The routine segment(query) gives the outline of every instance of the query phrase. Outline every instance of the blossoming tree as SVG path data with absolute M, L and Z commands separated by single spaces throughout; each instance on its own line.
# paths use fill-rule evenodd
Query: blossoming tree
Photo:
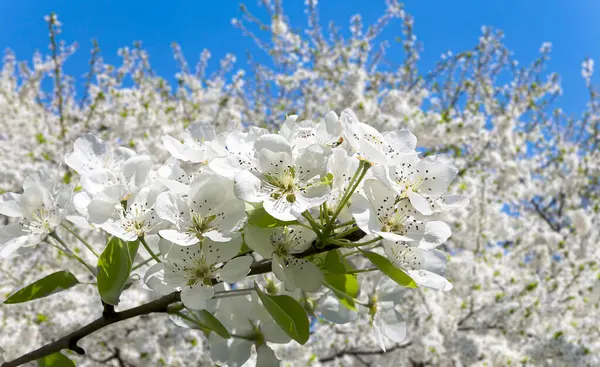
M 308 27 L 299 33 L 291 27 L 280 2 L 263 1 L 266 21 L 243 6 L 241 18 L 232 22 L 272 57 L 270 66 L 251 63 L 252 75 L 233 71 L 234 56 L 227 56 L 216 74 L 206 75 L 207 51 L 192 73 L 176 44 L 173 52 L 181 67 L 176 90 L 152 71 L 149 59 L 139 44 L 121 50 L 122 66 L 105 65 L 95 44 L 83 97 L 75 95 L 74 80 L 63 73 L 64 62 L 75 49 L 59 42 L 60 21 L 49 15 L 50 57 L 35 56 L 32 69 L 7 53 L 0 78 L 0 110 L 7 127 L 0 136 L 1 199 L 0 249 L 3 293 L 1 344 L 6 367 L 37 360 L 39 365 L 280 365 L 339 365 L 343 364 L 410 365 L 593 365 L 598 363 L 598 242 L 600 155 L 597 93 L 592 84 L 593 61 L 584 61 L 582 74 L 590 93 L 589 105 L 580 118 L 570 118 L 554 106 L 561 91 L 558 76 L 544 71 L 551 45 L 544 44 L 532 65 L 520 67 L 501 42 L 502 34 L 485 28 L 474 49 L 444 55 L 435 70 L 422 74 L 417 68 L 419 50 L 411 17 L 393 0 L 379 21 L 365 28 L 359 15 L 351 19 L 350 38 L 344 39 L 335 27 L 323 34 L 315 1 L 307 1 Z M 402 25 L 403 60 L 385 60 L 386 42 L 376 45 L 382 29 L 395 20 Z M 52 93 L 41 90 L 41 81 L 48 76 L 54 81 Z M 123 83 L 130 76 L 134 86 Z

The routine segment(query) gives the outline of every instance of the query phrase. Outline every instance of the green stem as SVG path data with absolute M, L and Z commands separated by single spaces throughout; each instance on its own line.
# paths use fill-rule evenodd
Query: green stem
M 60 225 L 64 228 L 81 242 L 97 257 L 99 257 L 99 255 L 91 245 L 74 231 L 63 223 L 63 224 Z
M 237 290 L 221 291 L 215 292 L 213 298 L 221 298 L 237 296 L 243 296 L 251 293 L 255 289 L 235 289 Z
M 363 246 L 371 244 L 376 243 L 382 240 L 382 239 L 383 238 L 378 236 L 377 238 L 367 241 L 358 243 L 354 243 L 353 246 L 360 247 L 358 246 Z
M 146 250 L 157 263 L 160 263 L 161 261 L 157 256 L 150 248 L 143 237 L 139 237 L 141 243 Z
M 137 270 L 138 269 L 145 265 L 147 265 L 150 261 L 154 260 L 153 258 L 150 258 L 146 259 L 136 265 L 132 267 L 131 271 Z
M 360 250 L 356 250 L 354 251 L 353 251 L 343 254 L 342 257 L 349 257 L 353 255 L 358 254 L 362 251 Z
M 231 337 L 235 338 L 242 339 L 250 341 L 255 341 L 257 340 L 256 337 L 250 336 L 246 336 L 235 334 L 230 333 Z
M 204 325 L 200 325 L 198 321 L 178 311 L 179 312 L 174 312 L 173 314 L 178 316 L 185 320 L 190 322 L 196 325 L 203 327 L 205 327 Z
M 343 232 L 342 232 L 334 234 L 332 237 L 332 238 L 336 239 L 346 237 L 346 236 L 359 230 L 359 228 L 357 227 L 353 227 Z
M 324 214 L 323 205 L 325 204 L 321 204 L 319 207 L 319 219 L 321 226 L 324 224 Z
M 381 238 L 380 237 L 375 239 L 363 242 L 356 242 L 344 241 L 342 237 L 342 239 L 334 238 L 328 240 L 328 243 L 348 248 L 351 247 L 359 247 L 372 244 L 377 242 L 381 240 Z
M 93 267 L 87 263 L 77 255 L 70 250 L 66 244 L 56 233 L 57 232 L 52 232 L 48 235 L 51 237 L 55 240 L 62 246 L 63 250 L 62 250 L 67 256 L 72 258 L 76 260 L 82 264 L 84 266 L 96 277 L 96 273 Z M 60 249 L 59 247 L 56 248 Z
M 314 231 L 318 234 L 322 231 L 319 230 L 322 229 L 322 226 L 317 223 L 312 216 L 308 211 L 306 211 L 301 215 L 305 218 L 306 218 L 309 223 Z
M 346 274 L 354 274 L 370 272 L 379 270 L 378 268 L 374 267 L 371 268 L 359 269 L 358 269 L 346 272 Z
M 355 224 L 355 220 L 353 218 L 352 220 L 342 223 L 338 225 L 333 226 L 332 228 L 335 229 L 346 227 L 351 225 Z
M 366 249 L 362 249 L 349 252 L 342 255 L 343 258 L 347 257 L 361 253 L 363 251 L 372 249 L 373 248 L 377 246 L 374 246 Z M 380 238 L 379 238 L 375 240 L 368 241 L 362 244 L 358 244 L 358 246 L 361 246 L 368 245 L 372 242 L 376 242 L 380 240 Z
M 333 228 L 333 224 L 337 218 L 340 213 L 343 209 L 347 202 L 355 191 L 371 166 L 371 164 L 363 160 L 361 160 L 358 168 L 352 178 L 349 184 L 349 187 L 344 194 L 333 215 L 331 216 L 325 229 L 325 235 L 328 236 L 331 232 Z

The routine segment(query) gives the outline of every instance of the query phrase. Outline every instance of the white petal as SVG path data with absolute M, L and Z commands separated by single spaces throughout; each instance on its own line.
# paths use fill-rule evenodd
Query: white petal
M 183 144 L 179 140 L 167 135 L 162 137 L 163 144 L 169 153 L 175 158 L 181 160 L 186 161 L 188 160 L 185 154 L 185 149 Z
M 2 227 L 0 227 L 0 258 L 7 258 L 14 254 L 19 248 L 26 244 L 28 240 L 27 233 L 23 231 L 21 226 L 17 223 L 13 223 Z
M 350 212 L 355 220 L 358 227 L 368 235 L 381 231 L 381 225 L 376 215 L 373 207 L 367 198 L 361 194 L 355 193 L 351 199 Z
M 384 138 L 387 143 L 394 148 L 394 150 L 401 154 L 407 154 L 413 152 L 416 148 L 417 144 L 417 140 L 416 136 L 407 130 L 403 129 L 404 130 L 397 130 L 389 132 L 383 133 Z
M 277 358 L 272 350 L 268 346 L 263 344 L 257 347 L 257 357 L 256 366 L 265 367 L 280 367 L 280 362 Z
M 145 285 L 160 295 L 166 295 L 170 293 L 174 290 L 174 287 L 166 283 L 164 277 L 165 268 L 163 263 L 157 263 L 147 269 L 143 279 Z
M 73 198 L 73 203 L 74 207 L 77 211 L 79 213 L 83 215 L 87 215 L 87 208 L 91 202 L 91 198 L 88 193 L 84 192 L 80 192 L 76 194 L 75 194 Z
M 68 215 L 64 218 L 78 227 L 84 229 L 91 230 L 95 229 L 95 226 L 88 222 L 86 218 L 82 216 L 74 215 Z
M 465 207 L 469 205 L 470 200 L 467 196 L 459 195 L 444 195 L 442 198 L 442 202 L 441 206 L 443 211 L 451 211 L 460 209 Z
M 103 167 L 104 162 L 104 158 L 108 153 L 108 147 L 102 140 L 95 136 L 90 134 L 86 134 L 75 141 L 74 146 L 74 151 L 65 156 L 65 163 L 81 175 L 92 169 L 97 169 Z
M 449 226 L 444 222 L 440 221 L 430 221 L 425 224 L 425 231 L 424 235 L 419 244 L 419 248 L 425 250 L 429 250 L 434 248 L 440 245 L 446 241 L 451 235 L 451 230 Z
M 214 140 L 216 137 L 216 133 L 214 128 L 211 124 L 203 122 L 195 122 L 189 126 L 186 130 L 195 141 L 203 142 L 210 141 Z
M 221 337 L 217 333 L 211 332 L 208 338 L 211 360 L 215 363 L 223 364 L 227 362 L 229 355 L 228 340 Z
M 222 281 L 229 283 L 234 283 L 243 280 L 250 271 L 250 265 L 252 264 L 253 260 L 251 256 L 240 256 L 242 257 L 235 258 L 227 262 L 219 272 L 219 276 Z
M 289 260 L 287 267 L 284 270 L 287 280 L 293 284 L 294 288 L 296 287 L 308 292 L 315 292 L 320 289 L 324 278 L 323 274 L 319 267 L 307 260 L 294 258 Z
M 272 271 L 276 278 L 285 283 L 287 280 L 285 269 L 285 264 L 283 259 L 278 255 L 274 254 L 272 258 Z
M 32 220 L 32 214 L 37 212 L 41 208 L 45 205 L 49 209 L 52 205 L 49 201 L 49 194 L 46 190 L 41 187 L 29 187 L 28 190 L 24 191 L 20 198 L 20 205 L 23 217 Z
M 194 235 L 180 232 L 176 230 L 170 230 L 160 230 L 159 235 L 166 240 L 181 246 L 191 246 L 200 242 L 198 238 Z
M 187 286 L 182 289 L 181 294 L 181 299 L 183 304 L 187 307 L 193 310 L 201 310 L 206 308 L 208 300 L 212 298 L 214 294 L 214 289 L 212 286 L 208 286 L 198 283 L 193 286 Z
M 285 197 L 276 200 L 268 196 L 263 203 L 263 207 L 271 216 L 282 221 L 292 221 L 296 220 L 296 216 L 292 212 L 292 208 L 294 207 L 294 203 L 289 202 Z M 302 208 L 298 211 L 303 211 L 308 208 Z
M 82 175 L 80 180 L 82 188 L 87 192 L 92 195 L 98 194 L 106 188 L 106 187 L 116 185 L 120 183 L 114 173 L 108 169 L 102 168 L 90 171 Z
M 350 134 L 346 134 L 350 143 L 351 143 L 356 150 L 358 154 L 364 157 L 375 164 L 387 165 L 387 157 L 384 151 L 384 147 L 385 143 L 382 134 L 370 125 L 363 123 L 357 123 L 355 124 L 349 125 Z M 351 139 L 349 135 L 353 135 Z M 354 138 L 355 135 L 359 138 Z
M 236 197 L 242 200 L 252 203 L 258 203 L 262 201 L 268 196 L 261 192 L 261 180 L 249 171 L 242 171 L 235 177 L 234 184 L 234 190 Z
M 22 215 L 21 211 L 20 202 L 21 195 L 19 194 L 9 192 L 2 195 L 0 195 L 0 214 L 5 215 L 11 217 L 21 217 Z
M 258 152 L 264 149 L 268 150 L 274 153 L 285 153 L 291 156 L 292 154 L 292 148 L 289 142 L 282 136 L 275 134 L 266 134 L 261 136 L 255 141 L 254 145 L 254 149 Z
M 456 175 L 458 171 L 455 167 L 452 166 L 451 158 L 446 155 L 441 155 L 439 156 L 430 156 L 425 158 L 418 164 L 417 169 L 420 173 L 420 175 L 428 179 L 420 185 L 419 190 L 425 194 L 435 195 L 444 193 Z
M 337 298 L 331 295 L 326 295 L 323 301 L 321 301 L 318 307 L 322 317 L 327 320 L 334 323 L 339 324 L 345 324 L 355 320 L 357 316 L 357 312 L 355 312 L 342 305 Z
M 241 367 L 250 357 L 251 353 L 251 349 L 253 342 L 243 339 L 235 338 L 230 346 L 229 351 L 228 367 Z
M 406 273 L 408 273 L 411 277 L 419 286 L 423 286 L 439 290 L 450 291 L 454 286 L 446 279 L 442 276 L 426 270 L 410 270 Z
M 108 221 L 102 224 L 101 228 L 110 234 L 119 238 L 125 241 L 136 241 L 137 237 L 136 233 L 132 231 L 127 231 L 118 223 L 112 220 L 108 220 Z
M 298 192 L 296 195 L 297 201 L 303 206 L 304 210 L 319 206 L 326 201 L 331 191 L 331 189 L 329 185 L 325 183 L 316 183 L 306 188 L 305 191 Z
M 318 175 L 322 175 L 326 172 L 327 162 L 331 151 L 319 144 L 312 144 L 302 151 L 302 153 L 296 159 L 294 163 L 296 167 L 296 174 L 300 181 L 304 182 Z
M 407 335 L 407 326 L 399 311 L 397 310 L 398 306 L 392 307 L 381 307 L 381 311 L 378 313 L 379 319 L 381 322 L 380 326 L 384 335 L 388 338 L 397 343 L 404 341 Z
M 263 148 L 257 152 L 257 166 L 259 171 L 264 174 L 268 173 L 272 175 L 281 175 L 285 174 L 286 169 L 293 164 L 293 158 L 291 154 L 287 152 L 274 152 L 268 149 Z
M 223 262 L 227 262 L 238 254 L 241 248 L 242 242 L 242 238 L 240 234 L 228 242 L 217 242 L 213 241 L 208 238 L 205 238 L 202 245 L 203 249 L 204 256 L 206 257 L 207 263 L 212 264 Z
M 244 229 L 244 240 L 247 246 L 264 258 L 269 260 L 273 254 L 274 248 L 270 241 L 270 237 L 277 229 L 262 228 L 250 225 L 247 225 Z
M 188 205 L 180 195 L 170 192 L 163 192 L 158 195 L 156 199 L 155 209 L 157 214 L 160 218 L 177 225 L 188 218 L 190 214 Z
M 246 168 L 243 161 L 238 156 L 231 154 L 224 157 L 219 157 L 214 159 L 209 162 L 209 166 L 211 170 L 222 176 L 227 178 L 234 179 L 236 175 Z
M 152 168 L 153 163 L 151 157 L 147 155 L 137 155 L 126 160 L 123 164 L 122 169 L 123 173 L 127 179 L 129 184 L 135 187 L 139 187 L 145 183 Z
M 309 249 L 317 238 L 317 234 L 310 229 L 301 226 L 295 225 L 285 226 L 285 231 L 287 231 L 287 235 L 292 239 L 286 243 L 286 248 L 290 254 L 296 254 L 301 253 Z M 280 233 L 283 234 L 283 227 L 279 227 L 275 229 Z
M 329 111 L 324 117 L 322 122 L 318 126 L 316 131 L 317 137 L 321 142 L 328 143 L 336 142 L 343 133 L 343 124 L 335 113 L 334 111 Z
M 413 207 L 422 214 L 425 215 L 430 215 L 434 212 L 433 211 L 427 199 L 409 189 L 408 192 L 408 196 Z
M 118 215 L 118 211 L 121 210 L 120 205 L 114 202 L 108 201 L 101 199 L 93 199 L 90 203 L 88 207 L 88 219 L 90 223 L 97 224 L 103 224 L 108 220 L 112 218 L 116 218 Z

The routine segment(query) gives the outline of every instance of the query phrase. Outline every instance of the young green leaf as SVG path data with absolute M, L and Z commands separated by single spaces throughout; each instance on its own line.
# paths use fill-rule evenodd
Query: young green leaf
M 323 271 L 334 274 L 345 274 L 347 271 L 352 269 L 352 266 L 348 263 L 346 259 L 341 256 L 339 249 L 328 251 L 325 257 L 322 269 Z
M 56 353 L 49 355 L 37 360 L 37 367 L 75 367 L 75 363 L 70 359 L 61 353 L 57 351 Z
M 393 280 L 397 283 L 403 286 L 411 288 L 417 288 L 415 281 L 407 274 L 403 271 L 394 266 L 391 262 L 384 257 L 376 253 L 368 251 L 361 251 L 363 255 L 369 259 L 376 267 Z
M 98 289 L 102 300 L 106 303 L 112 305 L 118 304 L 120 295 L 128 280 L 132 265 L 139 246 L 139 241 L 131 242 L 125 242 L 116 237 L 112 237 L 108 242 L 106 247 L 98 259 L 98 273 L 97 277 Z
M 308 316 L 305 310 L 294 298 L 285 295 L 273 296 L 267 294 L 261 291 L 255 282 L 255 289 L 264 306 L 278 324 L 286 333 L 290 337 L 303 345 L 308 341 L 309 335 L 309 323 Z
M 343 305 L 352 310 L 356 311 L 355 302 L 354 302 L 359 293 L 360 287 L 355 275 L 349 274 L 325 274 L 325 284 L 328 288 L 332 289 Z
M 261 206 L 246 212 L 248 216 L 248 223 L 255 226 L 263 228 L 267 228 L 280 227 L 288 225 L 298 224 L 297 220 L 288 222 L 279 220 L 270 215 L 265 209 Z
M 197 318 L 201 324 L 205 326 L 209 329 L 213 331 L 218 335 L 225 339 L 227 339 L 231 337 L 228 331 L 222 323 L 209 312 L 205 310 L 196 313 Z
M 45 297 L 50 295 L 70 288 L 80 283 L 73 274 L 65 270 L 62 270 L 51 274 L 15 292 L 4 301 L 5 304 L 13 304 L 26 302 Z

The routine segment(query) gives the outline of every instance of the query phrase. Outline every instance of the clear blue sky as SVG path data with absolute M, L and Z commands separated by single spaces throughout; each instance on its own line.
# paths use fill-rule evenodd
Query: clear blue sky
M 229 52 L 238 55 L 238 66 L 245 67 L 245 50 L 256 50 L 251 40 L 242 36 L 230 23 L 231 18 L 239 16 L 238 1 L 173 0 L 169 1 L 142 0 L 52 0 L 1 0 L 0 5 L 0 47 L 13 49 L 20 60 L 29 59 L 35 50 L 47 50 L 47 31 L 43 16 L 55 10 L 64 24 L 62 38 L 69 42 L 78 41 L 80 48 L 67 65 L 67 73 L 81 75 L 87 71 L 91 38 L 99 40 L 106 61 L 117 63 L 116 51 L 119 47 L 130 45 L 136 40 L 142 40 L 145 48 L 150 54 L 153 66 L 162 76 L 171 77 L 177 69 L 170 48 L 171 41 L 179 42 L 190 64 L 194 65 L 201 50 L 207 48 L 212 51 L 214 61 Z M 475 45 L 482 24 L 505 30 L 505 41 L 522 63 L 532 61 L 542 42 L 548 41 L 554 44 L 550 69 L 562 75 L 564 94 L 560 103 L 567 112 L 577 113 L 585 105 L 586 91 L 580 73 L 582 61 L 587 55 L 600 61 L 600 1 L 592 0 L 406 0 L 406 10 L 415 17 L 417 37 L 425 44 L 420 68 L 429 70 L 445 50 L 462 51 Z M 383 0 L 320 0 L 321 20 L 325 26 L 330 19 L 346 29 L 350 15 L 362 13 L 367 25 L 381 14 L 385 6 Z M 284 4 L 295 28 L 305 24 L 302 0 L 288 0 Z M 249 8 L 261 14 L 255 0 L 246 2 Z M 395 29 L 385 34 L 393 38 Z M 388 57 L 393 60 L 393 53 Z

